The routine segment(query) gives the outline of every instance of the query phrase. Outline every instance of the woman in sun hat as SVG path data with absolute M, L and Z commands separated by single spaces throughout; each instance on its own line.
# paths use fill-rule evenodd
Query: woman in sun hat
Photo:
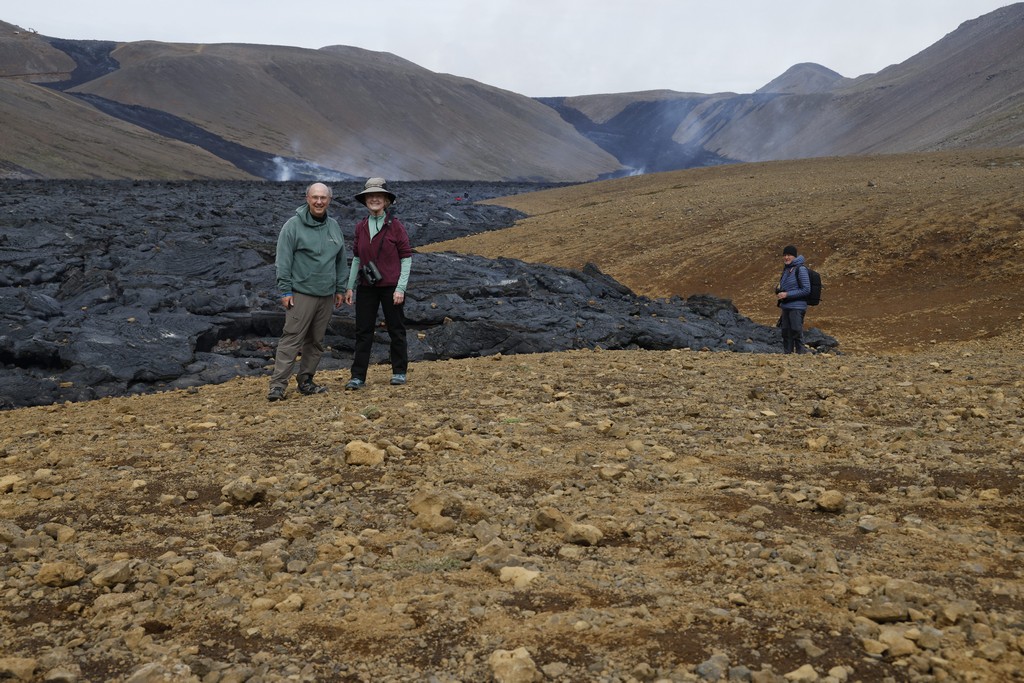
M 353 246 L 353 254 L 345 300 L 350 306 L 355 300 L 356 330 L 355 347 L 351 369 L 351 378 L 346 385 L 347 389 L 359 389 L 365 386 L 378 310 L 382 310 L 390 339 L 391 385 L 405 385 L 408 365 L 408 351 L 403 306 L 411 269 L 412 251 L 406 229 L 390 209 L 398 197 L 389 189 L 384 178 L 370 178 L 354 198 L 368 208 L 369 215 L 356 225 Z

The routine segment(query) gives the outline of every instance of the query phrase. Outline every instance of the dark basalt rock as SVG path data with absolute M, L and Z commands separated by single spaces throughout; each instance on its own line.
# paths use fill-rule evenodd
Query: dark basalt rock
M 274 255 L 279 227 L 303 201 L 304 183 L 75 181 L 0 181 L 0 407 L 8 408 L 186 387 L 267 373 L 284 318 L 275 289 Z M 638 296 L 591 264 L 580 271 L 449 253 L 416 254 L 406 308 L 410 331 L 410 358 L 414 361 L 587 348 L 622 349 L 684 348 L 778 353 L 781 349 L 777 330 L 751 322 L 726 301 L 706 296 L 657 300 Z M 400 197 L 397 209 L 415 246 L 510 225 L 521 215 L 511 210 L 472 202 L 542 188 L 542 184 L 447 182 L 392 184 Z M 355 330 L 352 308 L 337 310 L 329 327 L 322 370 L 349 367 Z M 351 241 L 353 227 L 366 210 L 352 199 L 361 182 L 334 183 L 335 200 L 331 209 Z M 808 331 L 807 342 L 820 350 L 834 350 L 838 342 L 817 330 Z M 386 362 L 386 333 L 381 330 L 373 361 Z

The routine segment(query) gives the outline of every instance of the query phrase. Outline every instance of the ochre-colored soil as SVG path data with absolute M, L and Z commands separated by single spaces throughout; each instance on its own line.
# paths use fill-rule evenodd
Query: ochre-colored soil
M 577 268 L 590 261 L 638 293 L 656 297 L 707 292 L 732 299 L 740 311 L 756 321 L 772 324 L 777 316 L 773 291 L 781 266 L 781 247 L 792 243 L 824 277 L 824 303 L 809 313 L 807 322 L 840 339 L 844 352 L 919 349 L 934 342 L 986 338 L 1021 327 L 1024 315 L 1024 150 L 1012 149 L 745 164 L 658 174 L 557 189 L 493 201 L 530 214 L 514 228 L 431 245 L 423 251 L 453 250 L 493 257 L 504 256 Z
M 810 321 L 841 340 L 844 354 L 796 356 L 670 351 L 582 351 L 413 364 L 406 387 L 390 387 L 387 367 L 373 367 L 365 390 L 343 392 L 347 372 L 320 372 L 331 393 L 267 403 L 265 379 L 242 379 L 189 391 L 0 412 L 0 678 L 79 681 L 596 681 L 1021 681 L 1024 668 L 1024 382 L 1021 324 L 1022 156 L 1019 151 L 827 160 L 697 170 L 577 187 L 500 200 L 533 215 L 509 231 L 470 238 L 446 247 L 576 266 L 591 261 L 644 295 L 708 292 L 733 298 L 742 312 L 767 323 L 775 316 L 771 300 L 782 244 L 796 242 L 825 276 L 827 294 Z

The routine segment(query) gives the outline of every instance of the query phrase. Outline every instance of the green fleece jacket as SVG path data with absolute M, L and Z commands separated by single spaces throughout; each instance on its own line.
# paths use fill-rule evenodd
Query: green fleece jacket
M 297 292 L 312 296 L 330 296 L 344 292 L 347 286 L 348 272 L 346 249 L 342 231 L 337 221 L 329 216 L 322 221 L 315 220 L 306 204 L 296 209 L 295 214 L 283 225 L 278 238 L 276 256 L 277 287 L 283 297 Z

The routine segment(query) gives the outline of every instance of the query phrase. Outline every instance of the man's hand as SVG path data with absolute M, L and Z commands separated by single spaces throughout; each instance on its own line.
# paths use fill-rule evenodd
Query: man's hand
M 336 293 L 334 297 L 334 306 L 336 309 L 341 307 L 344 302 L 345 304 L 345 296 L 341 293 Z
M 294 304 L 294 299 L 292 295 L 284 296 L 281 300 L 283 306 L 286 310 L 292 308 Z

